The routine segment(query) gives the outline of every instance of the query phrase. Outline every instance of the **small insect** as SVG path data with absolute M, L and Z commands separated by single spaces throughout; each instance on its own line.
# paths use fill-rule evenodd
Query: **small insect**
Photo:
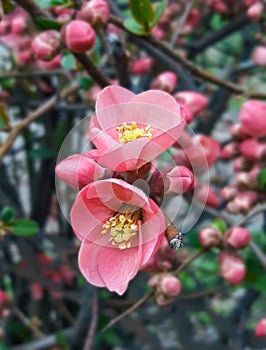
M 170 248 L 177 250 L 178 249 L 183 245 L 183 236 L 181 232 L 178 232 L 176 228 L 171 224 L 167 227 L 166 232 L 166 234 L 165 234 L 169 244 Z

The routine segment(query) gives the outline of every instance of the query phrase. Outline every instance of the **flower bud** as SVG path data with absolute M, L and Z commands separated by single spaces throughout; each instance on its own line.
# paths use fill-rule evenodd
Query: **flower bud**
M 34 56 L 37 60 L 48 61 L 52 59 L 59 53 L 60 49 L 60 33 L 54 30 L 50 30 L 43 32 L 36 36 L 32 42 L 31 46 L 32 52 Z
M 259 1 L 256 2 L 248 8 L 247 12 L 247 16 L 253 21 L 258 21 L 261 17 L 263 14 L 264 7 L 262 3 Z
M 258 186 L 258 181 L 257 179 L 260 172 L 260 168 L 258 167 L 257 167 L 248 172 L 241 172 L 236 175 L 236 182 L 240 185 L 244 186 L 248 188 L 257 188 Z
M 228 251 L 223 251 L 219 253 L 219 257 L 220 271 L 222 277 L 228 282 L 233 285 L 240 284 L 243 280 L 245 276 L 246 270 L 245 265 L 243 259 L 239 255 L 227 252 Z
M 220 191 L 220 195 L 223 199 L 227 200 L 231 200 L 232 199 L 238 194 L 239 190 L 237 185 L 227 185 Z
M 182 103 L 186 106 L 187 106 L 193 116 L 198 114 L 205 109 L 208 103 L 208 99 L 203 95 L 199 93 L 192 91 L 182 91 L 175 94 L 174 97 L 177 101 L 178 102 Z
M 22 12 L 20 13 L 16 13 L 15 16 L 11 22 L 11 30 L 13 34 L 22 34 L 25 30 L 27 27 L 28 14 L 26 12 Z
M 254 63 L 258 65 L 266 66 L 266 46 L 257 46 L 254 50 L 252 54 L 252 59 L 253 63 Z
M 84 2 L 79 12 L 78 13 L 78 19 L 81 19 L 89 23 L 94 26 L 101 26 L 107 23 L 109 19 L 110 15 L 110 9 L 108 4 L 107 1 L 103 0 L 91 0 Z
M 266 104 L 260 101 L 254 100 L 248 100 L 242 105 L 239 116 L 240 123 L 241 123 L 247 133 L 254 137 L 261 137 L 266 135 L 266 120 L 265 116 L 266 112 Z
M 201 183 L 199 184 L 197 181 L 195 192 L 196 197 L 201 203 L 205 204 L 210 207 L 214 208 L 218 207 L 219 203 L 219 200 L 213 188 L 205 184 Z
M 266 318 L 262 318 L 257 324 L 255 328 L 255 334 L 258 338 L 259 337 L 265 338 L 266 336 Z
M 40 68 L 50 70 L 58 68 L 60 66 L 61 58 L 62 58 L 60 54 L 56 56 L 52 59 L 53 60 L 47 61 L 37 60 L 37 63 Z
M 243 139 L 249 137 L 249 135 L 245 130 L 241 124 L 239 123 L 240 124 L 235 124 L 230 127 L 230 133 L 233 137 Z
M 221 153 L 220 155 L 222 159 L 230 159 L 238 155 L 239 154 L 239 150 L 238 143 L 236 142 L 231 142 L 226 145 L 225 145 L 221 151 Z
M 248 139 L 241 142 L 239 147 L 242 154 L 245 158 L 251 161 L 264 160 L 266 159 L 266 144 L 258 141 L 254 139 Z
M 78 154 L 75 154 L 68 157 L 57 164 L 56 169 L 56 174 L 65 182 L 70 186 L 74 188 L 78 188 L 80 189 L 92 182 L 101 179 L 105 176 L 106 169 L 99 165 L 92 159 L 87 156 Z
M 231 213 L 241 213 L 246 214 L 251 208 L 255 203 L 257 201 L 258 197 L 257 193 L 253 191 L 247 191 L 239 193 L 236 197 L 235 197 L 233 201 L 227 204 L 226 209 Z
M 173 92 L 176 86 L 177 82 L 177 77 L 174 72 L 169 71 L 165 71 L 157 76 L 153 82 L 151 86 L 152 89 L 157 89 L 162 90 L 166 92 L 171 93 Z
M 168 194 L 174 195 L 181 194 L 190 190 L 194 187 L 194 176 L 192 172 L 190 170 L 183 166 L 176 166 L 171 169 L 171 170 L 164 174 L 163 175 L 163 180 L 165 184 L 164 191 Z
M 248 244 L 251 238 L 249 231 L 242 227 L 236 227 L 226 231 L 224 237 L 224 244 L 227 246 L 234 247 L 232 248 L 240 249 L 245 248 Z
M 242 171 L 246 171 L 250 169 L 252 165 L 252 162 L 247 160 L 245 157 L 241 156 L 240 156 L 236 158 L 233 163 L 233 169 L 235 172 Z
M 158 290 L 160 290 L 164 296 L 169 297 L 174 297 L 181 293 L 182 286 L 178 278 L 172 275 L 168 274 L 163 274 L 160 281 L 159 280 Z
M 154 63 L 154 60 L 150 57 L 143 57 L 134 61 L 131 67 L 132 74 L 135 75 L 143 75 L 149 73 Z
M 76 53 L 84 53 L 89 50 L 94 46 L 95 40 L 95 33 L 92 27 L 86 22 L 79 20 L 74 20 L 63 26 L 61 31 L 62 39 L 65 43 L 68 49 Z
M 4 306 L 9 300 L 9 298 L 6 292 L 2 290 L 0 290 L 0 308 Z
M 204 229 L 199 232 L 199 239 L 202 246 L 207 247 L 212 247 L 216 246 L 221 242 L 222 234 L 218 229 L 210 227 Z
M 172 298 L 168 298 L 161 294 L 159 294 L 155 296 L 155 300 L 157 305 L 163 307 L 164 307 L 168 306 L 172 304 L 173 300 Z

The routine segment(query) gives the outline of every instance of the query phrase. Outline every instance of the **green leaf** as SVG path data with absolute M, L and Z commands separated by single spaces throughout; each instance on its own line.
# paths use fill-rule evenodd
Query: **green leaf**
M 149 0 L 130 0 L 129 3 L 130 9 L 132 16 L 135 20 L 137 22 L 146 30 L 149 30 L 149 22 L 153 21 L 154 16 L 154 12 L 151 1 Z
M 79 84 L 81 88 L 81 89 L 86 90 L 87 90 L 92 86 L 93 82 L 91 78 L 89 77 L 83 77 L 81 76 L 77 79 Z
M 7 206 L 2 209 L 0 217 L 2 222 L 4 222 L 4 224 L 7 224 L 13 221 L 14 219 L 15 214 L 15 210 L 12 208 Z
M 145 32 L 141 26 L 132 18 L 129 18 L 124 21 L 124 25 L 128 30 L 134 34 L 139 35 L 144 35 L 145 33 Z
M 37 5 L 41 8 L 51 7 L 59 5 L 65 5 L 66 3 L 66 1 L 64 0 L 36 0 Z
M 55 156 L 55 152 L 49 148 L 44 146 L 42 146 L 38 147 L 40 148 L 34 149 L 28 152 L 28 158 L 31 159 L 49 159 L 54 157 Z
M 56 30 L 60 30 L 62 26 L 62 24 L 61 23 L 54 20 L 43 17 L 39 16 L 41 17 L 38 17 L 34 18 L 34 22 L 41 28 L 50 30 L 51 29 Z
M 149 22 L 151 28 L 153 28 L 158 22 L 165 9 L 167 4 L 165 0 L 162 0 L 156 7 L 154 12 L 154 16 L 152 20 L 152 21 Z
M 5 15 L 9 14 L 13 11 L 14 7 L 14 4 L 9 0 L 4 0 L 2 3 L 3 12 Z
M 218 219 L 214 219 L 211 224 L 211 226 L 217 229 L 223 233 L 225 233 L 225 232 L 227 228 L 226 224 L 222 219 L 216 218 Z
M 260 171 L 259 175 L 258 173 L 258 178 L 257 178 L 259 189 L 263 190 L 264 189 L 266 188 L 266 168 L 262 168 Z
M 63 347 L 64 350 L 66 350 L 70 349 L 69 346 L 66 336 L 63 332 L 60 331 L 56 333 L 56 336 L 57 344 Z
M 14 221 L 10 227 L 10 231 L 17 236 L 22 237 L 28 237 L 34 235 L 39 231 L 39 227 L 37 223 L 37 222 L 34 221 L 29 219 L 19 219 L 15 221 Z
M 70 53 L 66 53 L 68 54 L 65 54 L 61 60 L 61 66 L 66 69 L 75 69 L 76 67 L 76 61 L 74 55 Z

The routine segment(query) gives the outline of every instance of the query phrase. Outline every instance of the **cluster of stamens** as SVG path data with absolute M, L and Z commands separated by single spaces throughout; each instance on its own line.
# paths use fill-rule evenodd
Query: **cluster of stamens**
M 132 121 L 130 126 L 125 123 L 119 127 L 115 128 L 119 133 L 118 137 L 118 141 L 121 143 L 127 143 L 133 141 L 137 139 L 147 137 L 150 141 L 152 138 L 151 128 L 148 126 L 144 128 L 138 128 L 136 122 Z
M 118 212 L 108 220 L 107 220 L 103 226 L 102 234 L 110 234 L 109 240 L 113 246 L 117 246 L 119 249 L 123 250 L 131 247 L 131 243 L 130 239 L 138 233 L 138 224 L 140 216 L 140 208 L 139 210 L 123 213 Z

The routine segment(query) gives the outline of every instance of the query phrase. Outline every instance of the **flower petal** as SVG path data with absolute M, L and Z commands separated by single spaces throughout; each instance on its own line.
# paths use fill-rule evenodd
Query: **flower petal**
M 97 113 L 98 111 L 110 106 L 128 102 L 136 95 L 130 91 L 126 89 L 119 86 L 108 86 L 101 91 L 97 99 L 96 104 L 96 109 Z

